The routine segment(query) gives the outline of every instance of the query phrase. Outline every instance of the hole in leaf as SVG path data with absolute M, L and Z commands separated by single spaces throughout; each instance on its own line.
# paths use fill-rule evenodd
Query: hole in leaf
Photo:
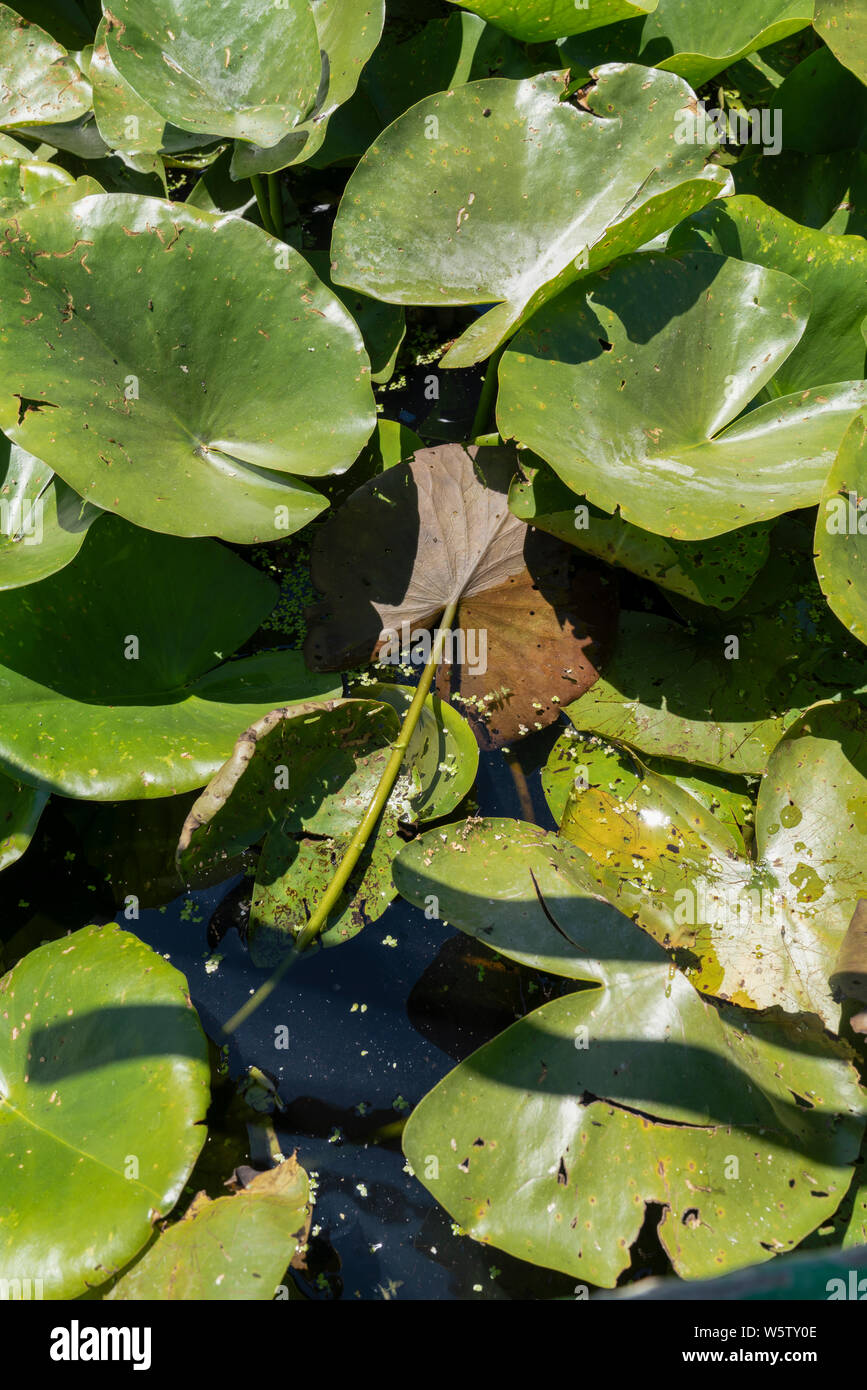
M 802 1109 L 811 1110 L 814 1108 L 814 1104 L 804 1097 L 792 1091 L 790 1091 L 797 1106 Z
M 54 403 L 32 399 L 17 393 L 13 393 L 19 404 L 17 419 L 17 424 L 21 425 L 29 412 L 36 413 L 44 409 L 49 408 L 55 409 L 59 407 Z

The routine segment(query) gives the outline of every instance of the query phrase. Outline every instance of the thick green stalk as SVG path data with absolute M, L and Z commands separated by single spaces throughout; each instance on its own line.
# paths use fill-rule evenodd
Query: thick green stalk
M 264 229 L 268 234 L 278 235 L 272 222 L 269 203 L 260 175 L 251 175 L 250 180 L 257 202 Z
M 488 432 L 487 428 L 497 388 L 499 363 L 508 344 L 502 343 L 489 360 L 470 436 L 474 440 Z
M 320 934 L 348 882 L 390 796 L 401 769 L 407 749 L 420 717 L 442 654 L 444 644 L 453 623 L 457 607 L 457 599 L 445 610 L 431 654 L 422 674 L 412 702 L 403 720 L 400 731 L 373 798 L 350 842 L 335 874 L 306 925 L 299 934 L 292 948 L 271 976 L 224 1026 L 223 1033 L 228 1036 L 244 1023 L 273 992 L 286 973 Z
M 284 224 L 281 193 L 278 175 L 273 173 L 268 175 L 268 190 L 271 221 L 275 234 L 280 240 L 284 240 Z

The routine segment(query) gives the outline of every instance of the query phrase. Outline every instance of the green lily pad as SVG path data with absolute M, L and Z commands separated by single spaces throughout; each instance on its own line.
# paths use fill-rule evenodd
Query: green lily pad
M 703 0 L 659 0 L 658 6 L 646 17 L 579 34 L 562 45 L 563 58 L 589 67 L 601 61 L 637 61 L 649 67 L 674 71 L 698 88 L 715 75 L 750 54 L 777 43 L 811 24 L 813 17 L 813 0 L 727 0 L 726 6 L 711 6 Z
M 738 904 L 751 881 L 750 868 L 739 860 L 737 840 L 732 830 L 681 787 L 644 767 L 626 750 L 609 744 L 597 749 L 595 757 L 585 763 L 582 776 L 573 781 L 561 820 L 561 834 L 585 853 L 593 867 L 588 869 L 596 889 L 670 950 L 689 950 L 696 957 L 698 936 L 710 925 L 731 928 L 720 905 Z M 714 980 L 703 981 L 702 987 L 729 999 L 729 991 L 715 988 L 726 974 L 723 966 Z M 763 931 L 760 943 L 752 943 L 759 930 L 750 918 L 750 941 L 757 951 L 770 948 Z M 745 990 L 738 1002 L 754 1006 L 752 996 Z M 739 988 L 749 983 L 741 978 Z
M 74 120 L 91 110 L 91 88 L 80 69 L 66 49 L 35 23 L 24 19 L 5 4 L 0 5 L 0 127 L 42 126 Z
M 792 705 L 782 700 L 784 688 L 769 696 L 763 678 L 757 686 L 750 680 L 751 671 L 766 672 L 760 653 L 764 628 L 757 633 L 756 657 L 746 675 L 740 662 L 726 661 L 723 642 L 708 641 L 657 615 L 627 613 L 622 616 L 615 653 L 602 678 L 578 700 L 565 707 L 575 727 L 620 740 L 651 756 L 670 757 L 740 775 L 762 773 L 773 748 L 800 711 L 791 691 Z
M 867 229 L 867 153 L 849 149 L 813 154 L 784 150 L 777 156 L 747 155 L 730 167 L 737 194 L 753 194 L 798 223 L 836 235 L 863 235 Z
M 257 867 L 247 935 L 255 964 L 267 967 L 279 961 L 305 924 L 330 882 L 375 793 L 414 692 L 410 687 L 372 684 L 358 688 L 367 698 L 275 710 L 243 733 L 231 757 L 189 812 L 178 847 L 178 864 L 183 877 L 197 879 L 223 865 L 225 872 L 242 851 L 265 837 Z M 429 696 L 408 747 L 402 774 L 347 888 L 330 915 L 321 939 L 325 947 L 345 941 L 381 915 L 394 896 L 390 865 L 401 844 L 396 831 L 401 817 L 421 821 L 450 813 L 474 784 L 479 752 L 471 731 L 451 708 Z
M 310 0 L 323 62 L 322 79 L 313 109 L 291 132 L 270 148 L 253 145 L 237 144 L 232 163 L 232 175 L 237 179 L 267 172 L 273 172 L 310 159 L 321 147 L 326 137 L 330 118 L 355 92 L 364 66 L 380 42 L 385 18 L 385 0 L 370 0 L 363 6 L 348 6 L 341 0 Z
M 4 132 L 0 132 L 0 157 L 28 161 L 33 159 L 33 151 L 27 146 L 16 140 Z
M 394 867 L 400 892 L 418 906 L 435 895 L 442 915 L 475 938 L 522 963 L 597 986 L 546 1003 L 460 1064 L 415 1108 L 404 1133 L 404 1149 L 416 1175 L 469 1235 L 516 1256 L 611 1288 L 622 1273 L 651 1201 L 664 1207 L 658 1237 L 681 1277 L 698 1278 L 759 1262 L 798 1243 L 837 1207 L 849 1182 L 864 1125 L 865 1104 L 847 1051 L 804 1023 L 771 1026 L 708 1005 L 651 940 L 590 893 L 578 856 L 559 838 L 525 824 L 498 819 L 468 826 L 447 845 L 433 831 L 404 848 Z
M 241 32 L 238 12 L 231 6 L 189 8 L 176 0 L 112 0 L 105 37 L 111 61 L 132 89 L 152 108 L 181 129 L 244 140 L 272 147 L 292 130 L 314 107 L 322 70 L 317 32 L 309 0 L 281 0 L 281 5 L 267 5 L 244 12 Z
M 213 534 L 242 543 L 286 537 L 325 507 L 323 496 L 292 474 L 319 475 L 342 471 L 355 460 L 376 422 L 367 359 L 357 327 L 299 254 L 240 218 L 216 216 L 165 201 L 129 195 L 103 195 L 54 206 L 40 204 L 18 215 L 0 266 L 0 293 L 5 325 L 0 357 L 4 378 L 0 425 L 12 439 L 54 468 L 81 496 L 148 528 L 183 535 Z
M 817 581 L 813 558 L 813 520 L 790 516 L 779 520 L 772 533 L 770 558 L 747 596 L 724 614 L 673 595 L 671 601 L 691 626 L 688 630 L 656 615 L 626 613 L 622 616 L 616 649 L 601 681 L 566 710 L 577 727 L 628 743 L 646 756 L 669 757 L 738 774 L 763 773 L 769 753 L 795 718 L 813 703 L 867 689 L 867 661 L 827 603 Z
M 828 475 L 817 517 L 815 539 L 816 568 L 820 584 L 829 604 L 842 623 L 863 643 L 867 644 L 867 562 L 861 542 L 867 533 L 867 512 L 863 503 L 867 492 L 867 413 L 862 412 L 853 422 L 843 439 L 836 459 Z
M 17 861 L 28 847 L 37 827 L 49 795 L 47 791 L 24 785 L 0 773 L 0 871 Z
M 677 72 L 697 87 L 742 57 L 780 41 L 810 25 L 813 15 L 813 0 L 735 0 L 722 8 L 705 5 L 702 0 L 660 0 L 659 7 L 644 21 L 640 62 Z
M 831 702 L 811 708 L 787 733 L 771 755 L 756 806 L 755 859 L 746 859 L 723 820 L 706 810 L 698 799 L 653 771 L 637 767 L 616 747 L 598 751 L 570 792 L 560 832 L 596 862 L 595 881 L 602 892 L 664 944 L 688 947 L 693 962 L 688 973 L 698 989 L 748 1007 L 816 1014 L 831 1031 L 838 1027 L 840 1014 L 829 981 L 857 899 L 867 893 L 864 845 L 867 829 L 867 717 L 857 704 Z
M 400 31 L 388 30 L 365 67 L 356 93 L 332 118 L 322 149 L 310 159 L 314 167 L 322 168 L 334 163 L 356 163 L 386 127 L 423 98 L 476 80 L 496 76 L 520 79 L 535 76 L 542 64 L 534 60 L 524 46 L 475 15 L 461 9 L 445 18 L 432 18 L 407 38 L 400 38 Z
M 462 10 L 442 19 L 431 19 L 416 33 L 399 43 L 385 37 L 365 69 L 359 88 L 374 126 L 371 138 L 357 150 L 359 158 L 384 128 L 423 98 L 481 79 L 495 76 L 519 79 L 535 76 L 541 64 L 529 57 L 524 47 L 508 37 L 503 31 L 485 22 L 477 15 Z
M 45 1298 L 73 1299 L 123 1266 L 147 1243 L 156 1220 L 167 1215 L 179 1197 L 203 1143 L 209 1090 L 207 1043 L 190 1002 L 184 977 L 157 953 L 128 932 L 113 925 L 87 928 L 30 952 L 0 982 L 0 1009 L 4 1022 L 0 1044 L 0 1131 L 5 1162 L 0 1243 L 1 1277 L 41 1279 Z
M 406 334 L 406 316 L 402 306 L 387 303 L 332 283 L 329 253 L 310 250 L 303 253 L 321 282 L 338 297 L 359 328 L 371 365 L 371 380 L 378 384 L 389 380 L 393 374 L 398 352 Z
M 403 773 L 410 783 L 403 782 L 406 810 L 413 820 L 424 822 L 451 814 L 471 789 L 475 781 L 479 762 L 479 746 L 470 726 L 453 707 L 433 694 L 426 700 L 408 748 Z M 353 692 L 356 696 L 391 704 L 402 721 L 409 709 L 415 693 L 414 686 L 386 683 L 369 683 L 365 678 Z
M 277 598 L 277 587 L 214 541 L 189 542 L 140 530 L 108 516 L 89 532 L 81 551 L 66 569 L 28 587 L 0 594 L 0 768 L 13 777 L 68 796 L 99 800 L 134 799 L 172 795 L 204 785 L 224 761 L 242 727 L 285 698 L 314 698 L 334 693 L 334 681 L 307 672 L 298 652 L 271 652 L 231 662 L 223 661 L 261 624 Z
M 378 474 L 410 458 L 419 450 L 425 448 L 424 443 L 418 435 L 408 427 L 395 421 L 379 417 L 377 427 L 356 466 L 360 479 Z
M 821 702 L 803 714 L 774 751 L 759 794 L 756 819 L 757 847 L 775 867 L 779 877 L 792 870 L 786 881 L 801 913 L 813 919 L 818 929 L 841 944 L 860 897 L 867 897 L 864 845 L 867 834 L 867 714 L 857 701 Z
M 291 833 L 335 834 L 354 829 L 366 805 L 367 781 L 366 762 L 373 750 L 387 747 L 400 730 L 395 709 L 381 701 L 337 699 L 321 703 L 311 702 L 272 710 L 238 737 L 233 753 L 196 801 L 184 824 L 178 847 L 178 865 L 183 875 L 198 874 L 230 859 L 262 838 L 274 828 L 283 827 Z
M 309 1224 L 309 1184 L 307 1175 L 293 1157 L 270 1170 L 257 1174 L 243 1191 L 211 1201 L 203 1192 L 196 1197 L 181 1221 L 169 1226 L 135 1266 L 107 1294 L 108 1301 L 142 1300 L 251 1301 L 272 1300 Z
M 168 197 L 165 167 L 161 155 L 182 156 L 187 167 L 196 167 L 196 151 L 206 147 L 200 157 L 209 163 L 215 156 L 208 147 L 214 147 L 215 137 L 210 134 L 195 134 L 172 125 L 136 92 L 114 64 L 107 43 L 108 20 L 103 16 L 95 35 L 88 70 L 93 89 L 94 118 L 96 127 L 106 146 L 118 156 L 127 167 L 144 175 L 156 175 Z
M 4 436 L 0 436 L 0 590 L 21 587 L 48 576 L 65 567 L 78 553 L 90 526 L 103 514 L 98 508 L 86 503 L 63 482 L 57 479 L 50 468 Z
M 498 78 L 469 83 L 420 102 L 389 127 L 365 155 L 351 177 L 338 210 L 332 242 L 333 280 L 392 303 L 446 305 L 497 304 L 469 327 L 442 360 L 446 367 L 466 367 L 487 357 L 539 307 L 579 277 L 646 243 L 715 197 L 722 187 L 723 172 L 705 162 L 713 146 L 674 142 L 675 119 L 695 97 L 681 79 L 633 66 L 601 67 L 581 109 L 563 100 L 567 74 L 549 73 L 521 82 Z
M 425 97 L 480 79 L 498 76 L 520 79 L 534 76 L 544 64 L 530 55 L 527 48 L 475 15 L 461 9 L 445 18 L 431 18 L 405 39 L 399 29 L 386 28 L 382 40 L 363 69 L 357 92 L 331 118 L 324 142 L 309 162 L 317 169 L 334 164 L 356 163 L 387 126 Z
M 619 514 L 610 515 L 577 498 L 560 478 L 528 452 L 519 456 L 521 475 L 511 484 L 509 506 L 517 517 L 608 563 L 623 568 L 666 589 L 694 601 L 726 611 L 744 596 L 769 556 L 769 528 L 766 522 L 702 541 L 676 541 L 648 532 L 622 519 Z
M 68 188 L 76 183 L 72 176 L 58 166 L 33 160 L 2 156 L 0 160 L 0 217 L 8 217 L 20 208 L 36 203 L 47 193 L 58 188 Z
M 807 153 L 825 153 L 846 149 L 853 150 L 867 117 L 867 90 L 854 74 L 838 62 L 829 48 L 821 47 L 806 57 L 790 72 L 774 93 L 772 105 L 780 111 L 778 119 L 785 149 Z M 847 121 L 840 121 L 836 113 L 841 108 L 847 112 Z
M 814 27 L 841 63 L 855 73 L 863 83 L 867 84 L 867 17 L 857 0 L 816 0 L 815 13 L 813 20 Z
M 775 398 L 827 382 L 854 380 L 865 376 L 865 344 L 861 326 L 867 317 L 867 248 L 862 237 L 836 236 L 801 226 L 750 195 L 723 199 L 700 211 L 673 232 L 667 250 L 677 252 L 707 248 L 724 255 L 785 272 L 809 289 L 812 299 L 809 318 L 802 337 L 765 388 Z
M 72 184 L 59 186 L 44 192 L 39 201 L 42 206 L 51 205 L 57 205 L 62 202 L 74 202 L 91 195 L 104 193 L 106 188 L 90 175 L 84 175 L 75 179 Z
M 582 734 L 576 729 L 567 729 L 554 746 L 542 771 L 542 786 L 549 809 L 557 823 L 561 823 L 574 788 L 603 785 L 610 791 L 616 788 L 618 797 L 625 799 L 634 792 L 641 780 L 639 765 L 627 757 L 612 758 L 611 746 L 598 736 Z M 746 841 L 752 838 L 753 803 L 745 780 L 710 769 L 695 768 L 674 759 L 656 758 L 643 760 L 644 767 L 689 794 L 722 823 L 741 854 L 746 854 Z
M 519 440 L 547 460 L 568 485 L 601 507 L 649 531 L 682 540 L 701 540 L 816 503 L 842 436 L 867 394 L 864 382 L 842 382 L 783 397 L 736 418 L 771 378 L 801 338 L 809 316 L 810 293 L 787 274 L 705 252 L 674 257 L 636 256 L 569 290 L 541 309 L 515 339 L 501 362 L 497 418 L 502 436 Z
M 375 793 L 400 726 L 393 707 L 381 701 L 352 700 L 274 710 L 240 736 L 232 756 L 195 803 L 183 827 L 178 848 L 178 866 L 183 877 L 197 876 L 223 861 L 229 868 L 232 857 L 265 836 L 257 865 L 247 933 L 251 958 L 258 967 L 277 965 L 305 925 L 328 886 Z M 394 896 L 390 864 L 398 847 L 396 806 L 390 803 L 382 814 L 355 871 L 328 918 L 320 939 L 325 947 L 342 943 L 382 914 Z
M 165 182 L 165 171 L 159 156 L 165 140 L 166 120 L 138 95 L 118 70 L 111 57 L 106 40 L 108 21 L 104 16 L 97 30 L 89 70 L 93 91 L 93 106 L 96 125 L 107 146 L 118 154 L 128 166 L 144 174 L 155 173 Z
M 309 920 L 322 895 L 327 891 L 351 843 L 352 832 L 335 833 L 323 838 L 290 835 L 278 826 L 267 835 L 257 865 L 247 933 L 251 959 L 256 966 L 269 969 L 281 962 Z M 396 895 L 392 879 L 393 856 L 403 843 L 398 836 L 398 817 L 390 806 L 384 808 L 376 828 L 318 938 L 324 948 L 340 945 L 354 937 L 367 925 L 379 919 Z M 387 753 L 366 758 L 366 780 L 360 788 L 371 801 L 386 764 Z
M 645 16 L 656 8 L 658 0 L 590 0 L 590 3 L 576 4 L 574 0 L 449 0 L 475 13 L 519 40 L 535 43 Z

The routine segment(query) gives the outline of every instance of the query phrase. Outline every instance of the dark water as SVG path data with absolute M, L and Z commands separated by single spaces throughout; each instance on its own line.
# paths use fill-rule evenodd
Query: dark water
M 283 1108 L 273 1118 L 282 1153 L 294 1151 L 317 1185 L 307 1272 L 291 1275 L 309 1298 L 485 1299 L 570 1296 L 574 1281 L 516 1260 L 457 1234 L 450 1218 L 406 1168 L 400 1145 L 400 1123 L 431 1088 L 460 1060 L 546 998 L 546 984 L 534 995 L 526 991 L 527 973 L 397 898 L 380 919 L 350 941 L 330 950 L 315 949 L 289 973 L 273 996 L 232 1038 L 227 1059 L 231 1079 L 255 1065 L 275 1081 Z M 113 842 L 126 824 L 124 808 L 95 808 L 54 798 L 30 850 L 0 878 L 0 940 L 5 941 L 5 968 L 42 941 L 113 917 L 114 896 L 93 866 L 93 841 Z M 219 907 L 224 920 L 243 880 L 237 879 L 176 898 L 161 907 L 141 908 L 138 920 L 115 919 L 163 954 L 187 977 L 192 1001 L 209 1036 L 219 1043 L 222 1026 L 268 975 L 254 967 L 234 926 L 219 941 L 217 969 L 205 967 L 214 952 L 208 926 Z M 557 732 L 537 736 L 525 784 L 515 781 L 501 754 L 483 755 L 475 795 L 481 813 L 533 819 L 554 829 L 542 796 L 538 771 Z M 138 871 L 135 844 L 124 850 L 126 878 L 135 885 Z M 212 1174 L 218 1186 L 247 1155 L 242 1152 Z M 163 806 L 172 840 L 177 806 Z M 200 1173 L 193 1173 L 193 1185 L 206 1185 Z
M 228 1056 L 232 1076 L 253 1064 L 276 1080 L 285 1110 L 274 1120 L 283 1153 L 293 1152 L 318 1183 L 309 1263 L 314 1274 L 301 1285 L 314 1298 L 496 1299 L 570 1292 L 574 1281 L 533 1268 L 456 1234 L 448 1215 L 406 1170 L 398 1136 L 378 1142 L 370 1137 L 401 1119 L 464 1056 L 523 1012 L 515 980 L 490 979 L 476 944 L 398 899 L 379 920 L 341 947 L 315 951 L 286 977 L 276 992 L 234 1036 Z M 185 973 L 204 1027 L 212 1038 L 266 975 L 253 967 L 235 929 L 229 930 L 220 943 L 218 969 L 206 971 L 208 920 L 239 879 L 177 900 L 163 910 L 142 911 L 134 931 Z M 500 757 L 483 757 L 477 791 L 482 812 L 521 816 L 516 785 Z M 538 820 L 551 825 L 536 775 L 528 780 Z M 289 1048 L 276 1047 L 282 1024 L 288 1028 Z

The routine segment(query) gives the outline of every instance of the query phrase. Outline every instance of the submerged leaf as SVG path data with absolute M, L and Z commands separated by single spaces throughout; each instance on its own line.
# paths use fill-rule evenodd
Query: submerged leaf
M 288 834 L 279 826 L 268 832 L 257 865 L 247 935 L 251 959 L 256 966 L 268 968 L 279 965 L 312 916 L 322 895 L 327 891 L 351 843 L 352 833 L 348 831 L 321 838 Z M 386 807 L 343 891 L 329 914 L 318 939 L 325 948 L 345 943 L 382 915 L 397 893 L 392 881 L 392 859 L 403 843 L 398 837 L 398 818 L 391 806 Z M 388 757 L 384 754 L 366 759 L 367 781 L 360 787 L 371 801 Z
M 198 799 L 184 822 L 178 847 L 178 863 L 182 873 L 198 874 L 230 859 L 262 838 L 273 828 L 327 835 L 353 829 L 365 805 L 366 762 L 374 750 L 386 748 L 399 731 L 399 722 L 393 708 L 379 701 L 337 699 L 274 709 L 240 734 L 233 752 Z

